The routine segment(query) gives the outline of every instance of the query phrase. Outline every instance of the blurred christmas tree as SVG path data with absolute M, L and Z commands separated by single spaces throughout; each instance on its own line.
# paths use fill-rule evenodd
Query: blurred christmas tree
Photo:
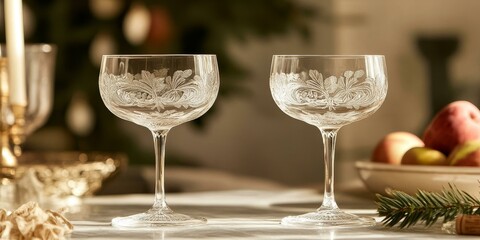
M 243 40 L 248 36 L 267 37 L 286 34 L 294 31 L 308 39 L 308 21 L 315 13 L 308 6 L 304 6 L 293 0 L 165 0 L 161 1 L 149 0 L 100 0 L 78 1 L 52 0 L 25 0 L 27 22 L 31 24 L 30 33 L 26 33 L 26 43 L 44 42 L 56 44 L 58 48 L 55 83 L 55 99 L 52 113 L 45 127 L 54 127 L 72 141 L 67 150 L 78 150 L 125 151 L 130 157 L 130 161 L 136 163 L 153 163 L 151 153 L 144 153 L 121 128 L 116 122 L 120 121 L 104 107 L 99 95 L 97 83 L 100 59 L 102 54 L 177 53 L 209 53 L 217 55 L 221 77 L 221 86 L 219 98 L 241 93 L 243 80 L 248 72 L 232 59 L 227 50 L 227 43 L 231 40 Z M 200 127 L 213 112 L 214 108 L 195 122 Z

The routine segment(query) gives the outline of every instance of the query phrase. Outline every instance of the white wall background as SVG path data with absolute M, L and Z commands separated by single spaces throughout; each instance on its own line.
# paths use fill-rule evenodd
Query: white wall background
M 421 133 L 429 115 L 427 90 L 428 86 L 425 62 L 416 51 L 415 38 L 421 34 L 434 35 L 452 33 L 461 36 L 461 48 L 452 63 L 452 76 L 457 86 L 469 84 L 478 89 L 477 81 L 480 75 L 480 13 L 480 1 L 474 0 L 361 0 L 309 0 L 304 2 L 322 11 L 323 16 L 312 22 L 313 37 L 308 44 L 295 36 L 269 40 L 251 39 L 245 43 L 231 42 L 230 51 L 252 73 L 246 84 L 250 92 L 250 96 L 225 99 L 218 98 L 215 104 L 218 108 L 216 115 L 212 117 L 204 130 L 198 131 L 188 124 L 174 128 L 169 135 L 167 150 L 192 159 L 205 166 L 247 175 L 269 178 L 283 183 L 295 185 L 318 183 L 323 179 L 322 146 L 320 133 L 316 128 L 291 118 L 280 111 L 272 100 L 268 84 L 271 59 L 272 54 L 382 54 L 386 56 L 389 81 L 389 90 L 387 98 L 381 109 L 371 117 L 343 128 L 338 136 L 337 180 L 346 180 L 357 177 L 353 167 L 353 162 L 367 157 L 377 141 L 388 132 L 402 130 Z M 146 150 L 151 148 L 151 141 L 143 131 L 139 138 L 145 141 Z M 478 90 L 469 97 L 478 99 Z

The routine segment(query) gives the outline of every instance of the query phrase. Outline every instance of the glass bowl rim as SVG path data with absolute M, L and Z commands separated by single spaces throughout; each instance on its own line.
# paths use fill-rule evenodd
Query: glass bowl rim
M 357 55 L 322 55 L 308 54 L 304 55 L 300 54 L 291 54 L 293 55 L 285 54 L 281 54 L 277 55 L 273 55 L 273 58 L 318 58 L 359 58 L 374 57 L 378 57 L 383 58 L 386 56 L 382 55 Z
M 56 51 L 57 49 L 57 45 L 52 43 L 25 43 L 25 51 L 26 53 L 31 52 L 43 52 L 47 53 Z M 7 46 L 6 43 L 2 43 L 0 44 L 1 48 L 6 50 Z
M 201 56 L 206 57 L 216 57 L 216 54 L 107 54 L 102 56 L 102 58 L 147 58 L 166 57 L 197 57 Z

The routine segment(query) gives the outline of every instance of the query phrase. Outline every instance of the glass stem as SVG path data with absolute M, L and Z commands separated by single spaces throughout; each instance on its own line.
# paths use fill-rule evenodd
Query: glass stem
M 338 209 L 335 199 L 334 194 L 334 166 L 335 148 L 337 133 L 340 128 L 320 128 L 323 140 L 324 148 L 324 157 L 325 173 L 324 192 L 323 201 L 321 207 L 317 210 L 331 210 Z
M 153 138 L 154 142 L 155 160 L 156 165 L 155 178 L 155 197 L 153 207 L 153 209 L 168 209 L 168 205 L 167 205 L 165 196 L 164 177 L 165 155 L 165 147 L 167 136 L 169 129 L 166 130 L 152 131 Z

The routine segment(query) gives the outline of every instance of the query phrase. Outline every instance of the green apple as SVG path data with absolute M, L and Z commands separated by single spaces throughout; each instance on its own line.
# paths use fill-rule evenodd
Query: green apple
M 413 147 L 407 151 L 403 156 L 401 162 L 402 165 L 448 165 L 447 157 L 441 152 L 437 150 L 431 148 L 425 147 Z
M 455 166 L 480 166 L 480 141 L 476 140 L 472 141 L 468 141 L 455 147 L 451 154 L 449 155 L 448 160 L 449 164 Z

